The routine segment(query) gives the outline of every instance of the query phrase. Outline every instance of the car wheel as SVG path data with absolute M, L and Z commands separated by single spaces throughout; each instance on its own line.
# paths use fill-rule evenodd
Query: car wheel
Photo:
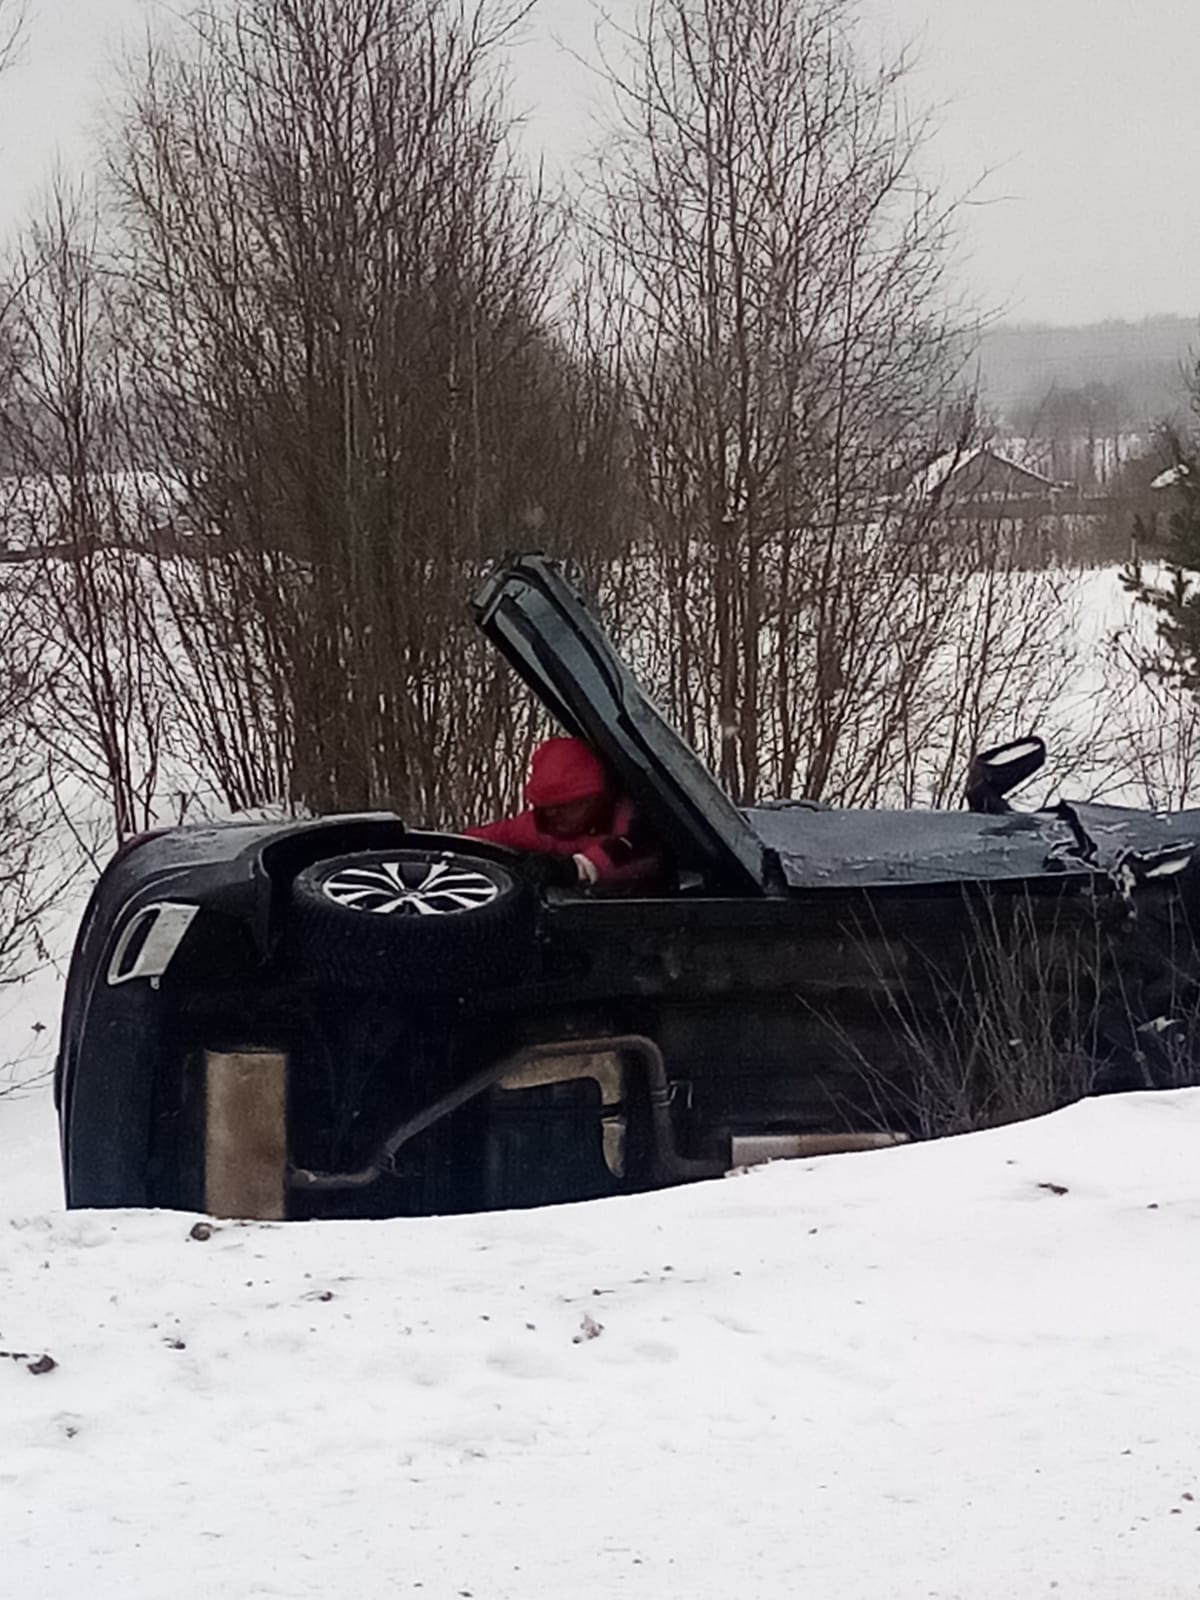
M 366 990 L 392 989 L 425 994 L 454 994 L 515 981 L 527 972 L 533 949 L 534 917 L 529 889 L 509 867 L 493 861 L 446 851 L 402 849 L 359 853 L 320 861 L 301 872 L 293 881 L 286 946 L 289 965 L 302 980 Z

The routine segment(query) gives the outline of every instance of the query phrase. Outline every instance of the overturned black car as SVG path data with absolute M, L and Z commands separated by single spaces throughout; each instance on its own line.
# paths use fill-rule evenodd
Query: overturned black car
M 181 827 L 133 841 L 105 870 L 84 917 L 69 974 L 56 1079 L 67 1203 L 74 1207 L 162 1206 L 247 1217 L 392 1216 L 522 1206 L 635 1191 L 714 1175 L 767 1159 L 870 1146 L 1044 1110 L 1084 1092 L 1188 1081 L 1196 1053 L 1200 963 L 1192 928 L 1198 893 L 1200 810 L 1167 817 L 1091 804 L 1015 812 L 1004 797 L 1045 755 L 1035 738 L 996 749 L 973 764 L 965 812 L 849 811 L 792 801 L 740 811 L 655 710 L 576 593 L 549 562 L 528 555 L 492 575 L 475 601 L 478 623 L 563 727 L 599 750 L 666 848 L 671 880 L 647 895 L 537 885 L 510 851 L 471 839 L 410 830 L 394 815 L 335 816 L 307 822 Z

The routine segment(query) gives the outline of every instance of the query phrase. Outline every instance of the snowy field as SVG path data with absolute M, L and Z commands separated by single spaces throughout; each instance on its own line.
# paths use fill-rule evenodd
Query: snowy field
M 66 1598 L 441 1596 L 653 1600 L 690 1596 L 1148 1600 L 1197 1595 L 1200 1578 L 1200 1281 L 1195 1265 L 1200 1213 L 1200 1092 L 1088 1102 L 1040 1122 L 917 1148 L 784 1165 L 664 1194 L 529 1213 L 391 1223 L 215 1226 L 206 1238 L 181 1214 L 45 1214 L 52 1136 L 29 1100 L 0 1108 L 0 1137 L 24 1153 L 3 1183 L 0 1519 L 5 1595 Z
M 917 1148 L 788 1164 L 665 1194 L 527 1213 L 389 1223 L 194 1226 L 197 1218 L 166 1213 L 63 1213 L 48 1076 L 74 913 L 69 905 L 46 934 L 47 954 L 27 982 L 0 990 L 0 1596 L 34 1600 L 206 1600 L 210 1597 L 663 1600 L 734 1595 L 749 1600 L 1027 1600 L 1163 1600 L 1200 1595 L 1200 1091 L 1088 1102 L 1039 1122 Z M 1111 589 L 1097 584 L 1077 690 L 1084 700 Z

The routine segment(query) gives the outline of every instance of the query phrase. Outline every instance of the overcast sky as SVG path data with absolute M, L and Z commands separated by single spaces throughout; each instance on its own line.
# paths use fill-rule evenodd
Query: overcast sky
M 863 0 L 869 47 L 914 40 L 917 60 L 909 85 L 913 105 L 934 105 L 940 127 L 926 159 L 948 188 L 961 193 L 980 185 L 963 217 L 960 279 L 973 301 L 1015 319 L 1079 323 L 1109 316 L 1132 318 L 1163 311 L 1200 315 L 1200 201 L 1193 186 L 1200 147 L 1200 97 L 1195 88 L 1200 52 L 1200 0 Z M 136 38 L 160 0 L 27 0 L 31 16 L 23 59 L 0 88 L 0 225 L 13 226 L 57 152 L 76 162 L 83 157 L 122 36 Z M 543 140 L 561 161 L 585 143 L 594 85 L 568 51 L 590 52 L 594 19 L 592 0 L 543 0 L 514 59 L 516 99 L 529 111 L 530 138 Z M 606 0 L 611 14 L 628 16 L 635 0 Z

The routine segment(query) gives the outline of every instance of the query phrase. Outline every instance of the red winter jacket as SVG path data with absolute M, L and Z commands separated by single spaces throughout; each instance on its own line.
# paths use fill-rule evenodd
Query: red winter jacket
M 610 828 L 606 833 L 582 835 L 568 840 L 543 832 L 537 827 L 536 812 L 531 808 L 513 817 L 463 830 L 466 836 L 487 840 L 519 851 L 582 856 L 595 866 L 598 881 L 612 884 L 643 882 L 658 876 L 662 870 L 661 856 L 656 852 L 639 851 L 629 838 L 629 830 L 633 821 L 633 810 L 629 802 L 621 800 L 616 803 Z
M 524 791 L 529 808 L 516 816 L 464 830 L 466 836 L 483 839 L 520 851 L 584 857 L 594 867 L 597 881 L 611 884 L 643 882 L 662 874 L 662 859 L 659 853 L 630 837 L 635 831 L 633 806 L 625 799 L 617 798 L 607 830 L 565 839 L 542 831 L 537 822 L 537 809 L 569 803 L 605 792 L 610 781 L 603 765 L 585 742 L 570 737 L 545 740 L 533 753 L 529 780 Z

